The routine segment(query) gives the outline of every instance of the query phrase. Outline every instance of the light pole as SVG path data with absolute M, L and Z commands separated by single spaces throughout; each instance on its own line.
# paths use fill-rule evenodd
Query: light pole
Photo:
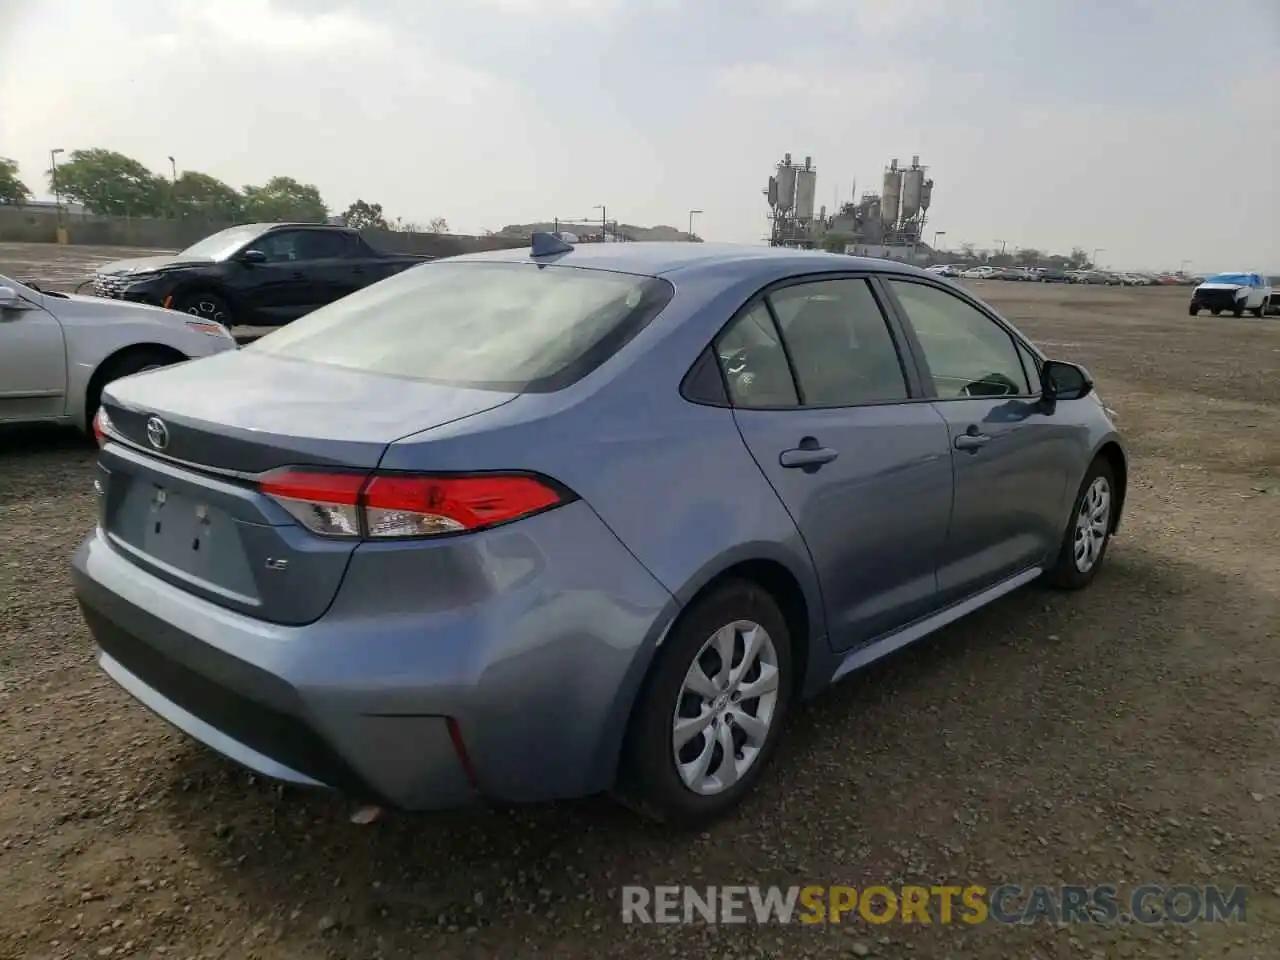
M 592 208 L 601 210 L 601 223 L 602 227 L 601 242 L 605 242 L 605 238 L 607 234 L 607 213 L 605 205 L 596 205 Z
M 1000 254 L 1002 258 L 1005 254 L 1007 241 L 1001 239 L 997 239 L 993 241 L 1001 245 L 1001 250 Z
M 171 176 L 170 197 L 171 217 L 177 219 L 178 211 L 176 189 L 177 175 L 176 162 L 174 156 L 167 156 L 171 166 Z
M 1101 267 L 1097 255 L 1104 251 L 1104 248 L 1093 248 L 1091 259 L 1094 269 Z
M 1192 262 L 1190 259 L 1185 259 L 1180 262 L 1179 271 L 1179 275 L 1185 275 L 1187 266 Z
M 939 250 L 938 243 L 938 238 L 946 236 L 946 231 L 935 231 L 932 245 L 935 251 Z
M 691 243 L 694 237 L 693 228 L 693 224 L 694 216 L 702 214 L 704 212 L 699 209 L 690 209 L 688 215 L 688 238 Z

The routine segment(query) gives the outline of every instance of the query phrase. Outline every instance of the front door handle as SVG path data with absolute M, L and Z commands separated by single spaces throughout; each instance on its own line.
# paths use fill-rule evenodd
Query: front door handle
M 779 460 L 780 465 L 785 468 L 815 469 L 836 459 L 839 454 L 835 449 L 815 446 L 813 447 L 802 447 L 783 451 L 780 455 Z
M 966 450 L 972 452 L 980 448 L 992 439 L 989 435 L 982 434 L 977 432 L 969 432 L 956 437 L 954 441 L 955 448 L 959 450 Z

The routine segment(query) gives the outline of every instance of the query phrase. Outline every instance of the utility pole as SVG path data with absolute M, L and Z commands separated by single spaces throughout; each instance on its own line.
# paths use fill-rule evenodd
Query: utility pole
M 938 245 L 938 238 L 946 236 L 946 231 L 935 231 L 932 245 L 935 251 L 939 250 Z
M 607 234 L 607 214 L 605 205 L 596 205 L 592 208 L 601 210 L 601 223 L 602 227 L 601 242 L 605 242 L 605 238 Z
M 997 239 L 993 241 L 1001 245 L 1001 250 L 1000 255 L 1003 257 L 1006 251 L 1006 245 L 1007 241 L 1001 239 Z
M 64 148 L 55 148 L 50 150 L 51 163 L 50 176 L 55 202 L 55 229 L 57 242 L 64 245 L 67 241 L 66 230 L 64 224 L 60 196 L 60 190 L 57 175 L 57 156 L 65 152 Z
M 694 216 L 704 213 L 699 209 L 691 209 L 688 213 L 688 237 L 690 242 L 692 242 L 694 236 L 693 229 L 693 224 Z
M 1094 269 L 1101 267 L 1097 255 L 1104 251 L 1104 248 L 1094 248 L 1092 252 L 1091 259 Z

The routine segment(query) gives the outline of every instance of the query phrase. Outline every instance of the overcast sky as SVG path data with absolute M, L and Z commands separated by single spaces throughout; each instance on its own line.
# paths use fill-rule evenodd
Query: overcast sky
M 700 208 L 699 232 L 710 239 L 759 242 L 766 229 L 761 188 L 784 151 L 816 161 L 819 204 L 877 187 L 886 161 L 919 154 L 936 181 L 930 226 L 952 244 L 1104 248 L 1100 260 L 1116 267 L 1280 268 L 1280 6 L 1275 0 L 1030 0 L 771 0 L 115 0 L 0 0 L 0 154 L 16 159 L 29 186 L 44 195 L 49 148 L 105 147 L 125 152 L 164 173 L 169 157 L 239 186 L 283 173 L 318 185 L 331 209 L 359 198 L 382 203 L 388 214 L 419 222 L 443 215 L 457 233 L 588 213 L 599 203 L 623 223 L 686 225 L 689 208 Z

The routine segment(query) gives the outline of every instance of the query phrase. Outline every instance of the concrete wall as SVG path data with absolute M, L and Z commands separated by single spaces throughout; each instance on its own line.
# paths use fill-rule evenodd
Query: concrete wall
M 179 250 L 230 224 L 217 222 L 140 219 L 86 215 L 65 216 L 69 244 Z M 528 246 L 528 241 L 496 237 L 479 237 L 368 230 L 363 234 L 374 246 L 387 251 L 434 256 L 447 256 L 470 252 Z M 56 243 L 57 217 L 53 210 L 0 206 L 0 242 L 35 243 Z

